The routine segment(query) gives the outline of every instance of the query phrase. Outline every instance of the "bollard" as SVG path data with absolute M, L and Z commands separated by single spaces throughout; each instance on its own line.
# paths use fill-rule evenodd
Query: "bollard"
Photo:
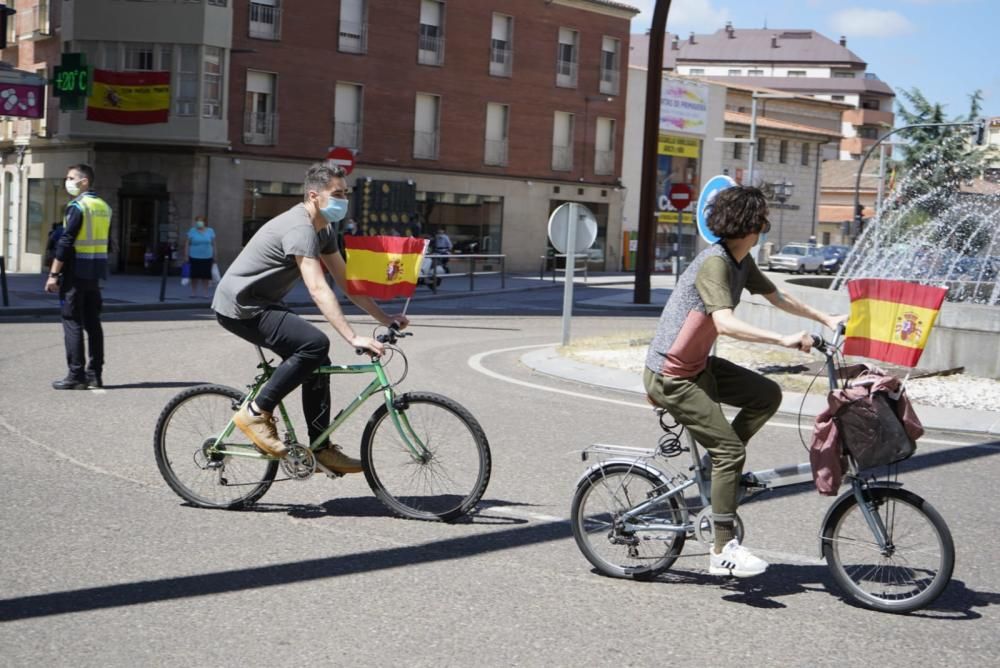
M 0 286 L 2 286 L 2 296 L 3 306 L 9 306 L 9 300 L 5 262 L 5 258 L 0 254 Z
M 159 300 L 161 303 L 165 301 L 165 295 L 168 272 L 169 264 L 169 256 L 173 254 L 165 254 L 162 259 L 162 273 L 160 291 Z

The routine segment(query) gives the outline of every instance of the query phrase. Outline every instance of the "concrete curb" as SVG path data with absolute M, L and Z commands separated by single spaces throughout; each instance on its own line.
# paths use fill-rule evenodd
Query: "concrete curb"
M 640 373 L 592 365 L 566 358 L 559 354 L 556 347 L 548 347 L 526 352 L 519 360 L 526 366 L 539 373 L 594 386 L 632 393 L 644 398 L 645 392 Z M 961 432 L 1000 437 L 1000 414 L 966 409 L 916 405 L 915 409 L 926 429 Z M 800 414 L 811 421 L 826 408 L 826 400 L 821 397 L 785 391 L 779 413 L 794 417 Z

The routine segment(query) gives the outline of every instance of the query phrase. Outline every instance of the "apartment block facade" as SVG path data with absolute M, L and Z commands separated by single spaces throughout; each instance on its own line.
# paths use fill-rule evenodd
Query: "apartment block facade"
M 98 191 L 114 208 L 115 271 L 149 271 L 149 255 L 179 241 L 196 215 L 205 215 L 217 232 L 221 261 L 227 264 L 262 223 L 301 200 L 304 169 L 340 148 L 352 151 L 355 194 L 350 215 L 365 233 L 418 235 L 444 228 L 462 251 L 506 255 L 508 270 L 535 270 L 547 247 L 546 224 L 549 213 L 563 201 L 584 202 L 597 214 L 601 238 L 591 257 L 597 268 L 617 264 L 623 194 L 619 187 L 624 121 L 624 63 L 633 8 L 608 0 L 335 0 L 319 3 L 294 3 L 283 0 L 67 0 L 51 4 L 50 36 L 38 40 L 19 34 L 2 59 L 25 71 L 49 70 L 63 53 L 83 53 L 93 67 L 115 71 L 170 71 L 171 106 L 168 122 L 154 125 L 115 125 L 88 120 L 85 111 L 60 112 L 52 99 L 43 132 L 23 121 L 5 122 L 0 151 L 5 153 L 4 210 L 5 251 L 12 264 L 25 272 L 40 266 L 42 232 L 60 217 L 65 197 L 59 190 L 66 165 L 83 160 L 96 166 Z M 17 21 L 27 21 L 19 2 Z

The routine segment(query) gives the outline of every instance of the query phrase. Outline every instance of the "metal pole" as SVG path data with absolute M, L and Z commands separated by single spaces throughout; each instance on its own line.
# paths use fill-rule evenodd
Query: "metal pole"
M 564 295 L 563 300 L 562 345 L 568 345 L 570 338 L 570 323 L 572 314 L 573 296 L 573 283 L 576 253 L 575 247 L 576 241 L 576 230 L 578 223 L 578 204 L 570 203 L 569 215 L 567 216 L 568 224 L 566 248 L 567 258 L 566 256 Z
M 650 304 L 650 277 L 654 262 L 656 224 L 652 205 L 656 196 L 657 156 L 657 146 L 659 131 L 659 116 L 663 69 L 663 45 L 670 0 L 655 0 L 650 29 L 643 138 L 642 167 L 639 197 L 639 219 L 638 223 L 636 269 L 633 302 L 639 304 Z
M 752 94 L 751 120 L 750 129 L 750 138 L 748 164 L 748 177 L 745 185 L 753 186 L 754 169 L 756 156 L 756 129 L 757 107 L 757 99 L 756 90 Z
M 5 259 L 1 254 L 0 256 L 0 286 L 2 286 L 2 299 L 4 307 L 9 306 L 8 286 L 7 281 Z
M 885 162 L 885 151 L 886 147 L 885 143 L 880 145 L 879 177 L 877 194 L 875 208 L 876 214 L 881 209 L 881 205 L 884 195 Z

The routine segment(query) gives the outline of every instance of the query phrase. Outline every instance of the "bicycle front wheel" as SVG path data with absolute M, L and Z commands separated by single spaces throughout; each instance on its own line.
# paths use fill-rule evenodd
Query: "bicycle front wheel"
M 627 462 L 617 462 L 600 466 L 579 484 L 574 496 L 571 509 L 571 526 L 578 546 L 588 560 L 603 574 L 618 578 L 648 579 L 669 568 L 681 553 L 686 537 L 686 530 L 673 531 L 655 528 L 662 524 L 684 525 L 685 516 L 676 497 L 665 498 L 642 513 L 631 518 L 630 523 L 638 526 L 626 527 L 622 519 L 625 512 L 669 490 L 662 479 L 646 469 Z
M 278 461 L 261 456 L 239 429 L 234 428 L 223 444 L 216 445 L 216 441 L 241 405 L 244 394 L 233 388 L 216 385 L 204 385 L 187 389 L 171 399 L 159 416 L 154 435 L 154 451 L 159 470 L 170 488 L 188 502 L 201 507 L 235 509 L 248 507 L 258 500 L 269 488 L 276 475 Z
M 452 521 L 470 512 L 485 493 L 491 473 L 491 453 L 483 429 L 467 409 L 450 399 L 433 393 L 413 392 L 396 397 L 392 412 L 383 404 L 372 415 L 363 433 L 361 453 L 366 479 L 378 499 L 395 514 L 410 519 Z
M 899 488 L 878 487 L 865 490 L 885 528 L 887 545 L 884 549 L 880 547 L 853 495 L 843 497 L 831 513 L 823 529 L 823 552 L 836 582 L 848 597 L 863 606 L 884 612 L 904 613 L 925 607 L 937 598 L 949 582 L 952 574 L 955 556 L 953 541 L 945 521 L 933 507 L 917 495 Z

